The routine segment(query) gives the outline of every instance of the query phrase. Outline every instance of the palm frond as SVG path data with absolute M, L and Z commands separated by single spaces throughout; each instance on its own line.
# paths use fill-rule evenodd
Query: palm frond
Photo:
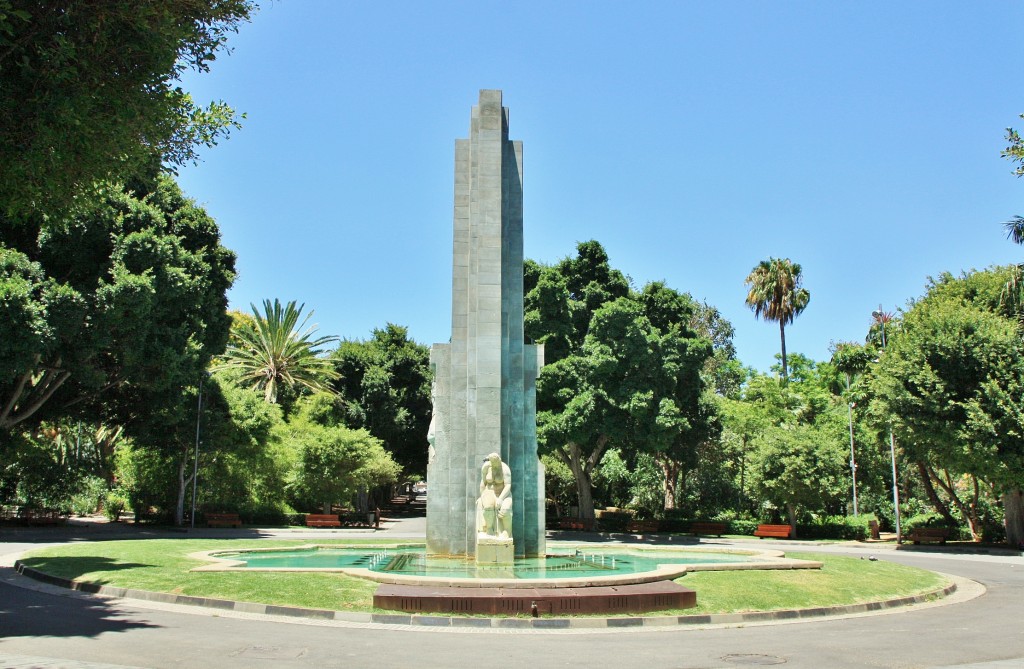
M 1014 243 L 1019 245 L 1024 244 L 1024 217 L 1018 216 L 1014 216 L 1011 220 L 1003 222 L 1004 228 L 1007 234 L 1007 238 L 1012 240 Z
M 329 382 L 340 378 L 332 363 L 323 357 L 325 346 L 340 339 L 333 336 L 313 337 L 318 327 L 314 325 L 307 325 L 314 312 L 309 312 L 302 318 L 303 305 L 296 306 L 295 300 L 283 305 L 276 298 L 272 303 L 269 299 L 263 301 L 263 313 L 254 305 L 250 305 L 253 312 L 252 326 L 240 326 L 233 331 L 229 346 L 212 370 L 233 370 L 240 375 L 244 382 L 263 392 L 265 400 L 270 403 L 276 402 L 281 384 L 291 387 L 302 386 L 314 391 L 334 392 Z

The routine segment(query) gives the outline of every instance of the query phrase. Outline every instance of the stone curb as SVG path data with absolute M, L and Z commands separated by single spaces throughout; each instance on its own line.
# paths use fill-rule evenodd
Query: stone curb
M 358 613 L 246 602 L 163 593 L 101 585 L 54 576 L 24 565 L 21 560 L 17 560 L 13 566 L 20 575 L 51 585 L 91 594 L 153 602 L 204 607 L 250 614 L 261 614 L 336 621 L 435 628 L 466 628 L 550 630 L 612 628 L 641 628 L 777 622 L 786 622 L 832 616 L 871 613 L 922 603 L 951 595 L 958 589 L 956 584 L 918 595 L 852 605 L 744 613 L 670 616 L 648 616 L 601 618 L 486 618 L 394 613 Z

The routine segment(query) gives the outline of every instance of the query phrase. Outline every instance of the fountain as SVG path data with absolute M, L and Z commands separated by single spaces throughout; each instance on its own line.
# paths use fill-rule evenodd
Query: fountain
M 548 555 L 545 533 L 544 472 L 537 453 L 535 383 L 543 361 L 543 346 L 525 344 L 523 325 L 523 143 L 508 140 L 509 117 L 499 90 L 483 90 L 472 112 L 470 138 L 456 140 L 451 340 L 431 347 L 433 412 L 429 430 L 427 525 L 425 550 L 409 547 L 339 548 L 324 546 L 196 554 L 215 562 L 195 570 L 275 569 L 341 571 L 382 583 L 374 595 L 375 607 L 415 612 L 527 614 L 632 613 L 696 606 L 696 593 L 673 582 L 689 569 L 812 568 L 821 564 L 782 559 L 781 553 L 765 551 L 756 559 L 710 557 L 711 553 L 685 558 L 650 548 L 652 556 L 637 558 L 644 550 L 564 549 Z
M 432 346 L 430 361 L 434 373 L 432 420 L 427 440 L 429 445 L 426 557 L 436 559 L 474 561 L 482 578 L 463 580 L 446 595 L 431 587 L 432 610 L 503 610 L 501 600 L 523 606 L 523 598 L 498 591 L 467 598 L 466 584 L 515 586 L 515 561 L 546 556 L 544 472 L 537 453 L 535 383 L 543 358 L 543 346 L 525 344 L 523 320 L 523 143 L 508 139 L 509 117 L 499 90 L 482 90 L 472 112 L 469 138 L 456 140 L 451 341 Z M 416 590 L 420 585 L 381 585 L 374 600 L 379 607 L 422 611 L 427 593 Z M 695 605 L 695 594 L 671 581 L 661 581 L 663 598 L 670 606 Z M 578 603 L 579 594 L 565 591 L 534 595 L 532 611 L 537 611 L 536 602 L 559 598 Z

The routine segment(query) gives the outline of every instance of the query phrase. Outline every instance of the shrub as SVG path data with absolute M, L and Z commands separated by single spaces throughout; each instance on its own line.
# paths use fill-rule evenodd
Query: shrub
M 901 520 L 901 532 L 905 538 L 916 528 L 948 528 L 950 531 L 950 540 L 960 540 L 969 537 L 969 531 L 965 528 L 960 526 L 950 527 L 945 518 L 940 514 L 932 512 L 914 515 Z
M 86 516 L 95 512 L 99 507 L 107 491 L 106 482 L 101 478 L 94 476 L 86 476 L 81 479 L 78 489 L 72 496 L 70 502 L 71 511 L 78 516 Z
M 753 535 L 759 523 L 759 522 L 755 520 L 735 519 L 728 522 L 727 533 L 741 535 Z
M 621 532 L 625 530 L 629 522 L 632 518 L 632 514 L 625 512 L 618 511 L 614 512 L 605 511 L 599 513 L 598 524 L 602 531 L 611 532 Z
M 815 522 L 797 525 L 797 536 L 801 538 L 817 539 L 862 540 L 866 539 L 869 534 L 868 522 L 875 519 L 873 515 L 861 515 L 857 516 L 839 517 L 825 517 Z
M 105 517 L 111 522 L 118 522 L 120 517 L 128 503 L 128 497 L 125 491 L 119 488 L 107 491 L 104 499 L 103 510 Z

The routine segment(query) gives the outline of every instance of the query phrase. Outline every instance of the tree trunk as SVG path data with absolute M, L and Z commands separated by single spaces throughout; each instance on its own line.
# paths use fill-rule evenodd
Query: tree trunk
M 1019 489 L 1003 493 L 1002 500 L 1007 544 L 1013 547 L 1024 549 L 1024 491 Z
M 557 449 L 553 452 L 569 467 L 573 473 L 577 489 L 578 505 L 579 505 L 578 518 L 586 520 L 591 520 L 595 517 L 592 493 L 592 472 L 601 459 L 608 443 L 608 437 L 604 435 L 597 438 L 594 450 L 586 457 L 578 443 L 571 442 L 561 449 Z
M 940 476 L 936 475 L 935 480 L 949 497 L 951 502 L 968 522 L 968 527 L 972 537 L 972 541 L 980 541 L 981 537 L 980 529 L 981 525 L 978 516 L 976 503 L 968 505 L 962 501 L 956 493 L 952 480 L 948 471 L 944 470 L 945 480 Z M 979 495 L 976 489 L 975 496 Z
M 670 510 L 677 508 L 677 483 L 681 469 L 681 465 L 664 454 L 658 454 L 656 459 L 661 467 L 663 475 L 664 503 L 664 510 Z
M 174 522 L 177 527 L 183 525 L 183 516 L 185 493 L 187 483 L 185 475 L 186 465 L 187 458 L 183 457 L 179 462 L 178 471 L 178 493 L 174 516 Z
M 783 380 L 788 382 L 788 376 L 787 359 L 785 338 L 784 329 L 784 320 L 780 319 L 779 323 L 780 327 L 781 347 L 781 359 Z
M 578 505 L 578 518 L 590 520 L 594 518 L 594 511 L 592 493 L 592 483 L 589 469 L 578 444 L 572 442 L 564 449 L 560 449 L 558 453 L 570 468 L 573 474 L 576 486 Z
M 791 539 L 797 539 L 797 522 L 796 509 L 795 505 L 791 503 L 787 503 L 786 506 L 789 523 L 791 527 Z
M 948 506 L 942 501 L 934 487 L 932 480 L 934 474 L 925 461 L 918 461 L 916 464 L 927 495 L 933 506 L 940 515 L 942 515 L 946 523 L 951 527 L 955 527 L 957 522 L 951 513 Z

